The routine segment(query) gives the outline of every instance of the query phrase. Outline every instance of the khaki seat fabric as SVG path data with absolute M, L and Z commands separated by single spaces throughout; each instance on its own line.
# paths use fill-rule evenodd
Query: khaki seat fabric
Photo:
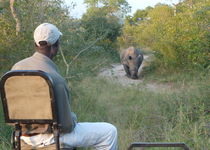
M 38 70 L 24 71 L 20 71 L 12 71 L 8 72 L 1 78 L 0 83 L 1 98 L 3 105 L 5 118 L 5 122 L 15 127 L 12 138 L 13 144 L 13 149 L 30 150 L 37 149 L 48 150 L 52 150 L 56 149 L 59 150 L 59 134 L 60 129 L 58 124 L 57 113 L 57 109 L 55 103 L 53 84 L 52 78 L 46 73 Z M 32 136 L 41 133 L 50 133 L 54 134 L 55 144 L 49 145 L 42 148 L 35 148 L 30 145 L 26 144 L 23 140 L 19 140 L 21 135 L 26 136 Z
M 11 77 L 6 81 L 5 86 L 6 96 L 8 105 L 9 117 L 11 119 L 53 119 L 51 105 L 51 101 L 49 93 L 49 88 L 47 82 L 42 78 L 38 76 L 13 76 L 15 77 Z M 36 111 L 38 110 L 43 110 L 41 111 Z

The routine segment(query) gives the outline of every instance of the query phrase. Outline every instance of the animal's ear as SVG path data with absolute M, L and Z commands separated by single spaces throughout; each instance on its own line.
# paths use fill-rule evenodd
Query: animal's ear
M 125 58 L 125 51 L 122 51 L 120 54 L 120 58 L 122 62 Z

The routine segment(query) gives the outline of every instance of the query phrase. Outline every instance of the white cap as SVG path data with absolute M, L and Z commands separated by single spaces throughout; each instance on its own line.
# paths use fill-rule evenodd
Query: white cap
M 37 45 L 40 46 L 39 42 L 42 41 L 46 41 L 48 45 L 52 45 L 59 39 L 62 34 L 55 25 L 48 23 L 45 23 L 41 24 L 35 29 L 34 34 L 34 40 Z

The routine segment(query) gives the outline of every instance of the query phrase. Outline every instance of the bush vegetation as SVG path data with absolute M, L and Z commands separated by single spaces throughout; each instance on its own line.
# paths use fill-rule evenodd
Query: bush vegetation
M 175 5 L 175 7 L 170 6 L 163 4 L 158 4 L 153 8 L 149 7 L 144 10 L 139 10 L 135 13 L 133 17 L 127 17 L 126 22 L 123 28 L 123 35 L 119 38 L 119 42 L 123 45 L 135 45 L 139 47 L 150 47 L 155 53 L 157 60 L 158 65 L 162 67 L 171 68 L 187 68 L 191 67 L 204 68 L 209 68 L 209 55 L 210 43 L 209 39 L 210 2 L 209 0 L 205 1 L 204 0 L 190 1 L 186 0 Z
M 154 7 L 149 7 L 143 10 L 139 10 L 132 16 L 128 16 L 122 21 L 127 12 L 129 12 L 129 6 L 126 0 L 84 0 L 88 7 L 87 13 L 80 19 L 71 18 L 71 9 L 73 9 L 73 5 L 67 7 L 62 0 L 40 0 L 27 2 L 28 0 L 15 1 L 15 6 L 21 25 L 21 30 L 17 32 L 15 27 L 17 22 L 13 18 L 11 13 L 9 0 L 2 0 L 0 3 L 0 75 L 2 75 L 11 68 L 13 64 L 21 59 L 29 56 L 34 52 L 33 31 L 38 24 L 45 22 L 50 22 L 58 26 L 63 34 L 61 41 L 61 48 L 59 53 L 55 60 L 60 69 L 61 74 L 66 78 L 71 89 L 72 101 L 72 109 L 77 115 L 79 121 L 106 121 L 112 123 L 117 127 L 119 135 L 119 149 L 123 150 L 127 148 L 131 142 L 184 142 L 192 149 L 198 149 L 207 150 L 210 143 L 210 131 L 209 127 L 210 119 L 210 87 L 209 60 L 210 54 L 209 43 L 210 36 L 209 32 L 210 0 L 198 0 L 192 4 L 190 1 L 185 0 L 179 3 L 174 7 L 163 4 L 158 4 Z M 113 63 L 119 63 L 119 58 L 118 53 L 121 48 L 125 48 L 132 45 L 144 49 L 151 49 L 145 53 L 155 54 L 155 61 L 144 69 L 144 79 L 142 84 L 127 87 L 98 76 L 98 72 L 103 68 L 108 66 Z M 11 149 L 10 140 L 12 129 L 4 123 L 2 107 L 0 107 L 0 150 L 7 150 Z M 170 85 L 170 88 L 155 91 L 145 88 L 148 83 L 154 83 L 166 85 Z

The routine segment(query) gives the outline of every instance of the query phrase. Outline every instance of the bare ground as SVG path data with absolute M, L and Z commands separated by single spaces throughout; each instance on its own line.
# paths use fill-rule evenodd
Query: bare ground
M 167 91 L 171 89 L 172 88 L 170 85 L 166 84 L 162 84 L 154 82 L 145 82 L 143 77 L 141 77 L 142 70 L 143 70 L 146 65 L 153 60 L 153 56 L 151 55 L 145 55 L 144 58 L 144 60 L 140 68 L 139 69 L 138 73 L 140 77 L 140 78 L 136 80 L 128 78 L 126 75 L 122 64 L 118 63 L 117 64 L 113 64 L 108 68 L 104 68 L 99 72 L 99 76 L 105 78 L 111 82 L 118 83 L 122 85 L 123 86 L 129 86 L 127 87 L 136 86 L 145 89 L 147 89 L 156 92 L 163 92 L 167 90 Z

